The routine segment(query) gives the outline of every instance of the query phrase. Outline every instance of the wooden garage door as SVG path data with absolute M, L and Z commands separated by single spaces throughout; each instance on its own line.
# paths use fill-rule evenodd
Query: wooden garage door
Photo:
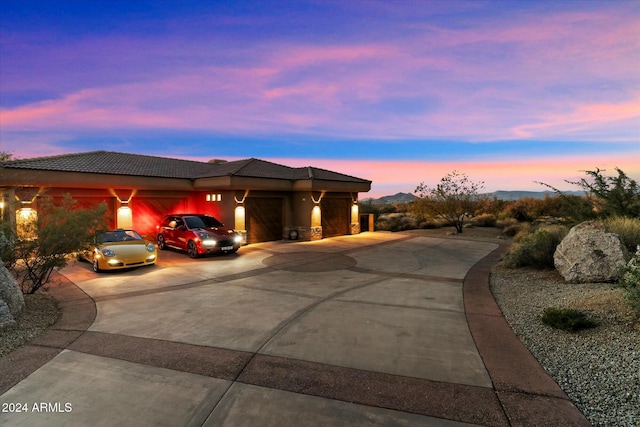
M 323 198 L 321 202 L 321 217 L 323 237 L 328 237 L 349 234 L 350 228 L 350 199 L 339 199 Z
M 186 211 L 187 205 L 187 198 L 167 197 L 134 197 L 130 204 L 133 211 L 133 227 L 140 233 L 151 239 L 156 233 L 156 227 L 167 214 Z
M 248 243 L 254 243 L 267 241 L 282 240 L 283 224 L 283 199 L 279 198 L 254 198 L 248 197 L 245 202 L 247 237 Z

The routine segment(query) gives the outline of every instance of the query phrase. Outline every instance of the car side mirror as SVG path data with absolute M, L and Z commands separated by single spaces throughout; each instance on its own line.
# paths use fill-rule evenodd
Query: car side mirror
M 185 225 L 181 225 L 175 228 L 178 230 L 184 231 L 186 230 L 186 226 Z

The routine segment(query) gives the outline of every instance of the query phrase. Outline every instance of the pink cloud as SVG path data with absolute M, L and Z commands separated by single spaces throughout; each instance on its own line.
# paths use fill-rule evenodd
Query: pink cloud
M 472 23 L 457 30 L 412 24 L 409 35 L 391 37 L 383 43 L 349 42 L 337 45 L 285 42 L 258 43 L 242 48 L 243 66 L 219 64 L 212 66 L 188 64 L 175 68 L 136 69 L 130 82 L 98 83 L 88 88 L 72 91 L 56 99 L 1 110 L 3 133 L 22 131 L 63 132 L 112 129 L 188 129 L 240 135 L 291 133 L 349 138 L 390 139 L 460 139 L 471 141 L 518 139 L 593 140 L 638 141 L 638 120 L 637 71 L 639 67 L 638 18 L 634 14 L 577 13 L 516 15 L 507 23 L 503 18 Z M 206 42 L 192 48 L 181 39 L 159 44 L 147 39 L 133 40 L 117 39 L 108 40 L 108 52 L 116 52 L 120 45 L 144 55 L 162 55 L 163 51 L 197 55 L 206 52 Z M 397 112 L 388 101 L 397 98 L 427 100 L 425 111 Z M 74 47 L 83 54 L 89 52 L 97 40 L 74 43 L 63 52 L 68 61 Z M 94 53 L 89 56 L 90 62 L 99 64 L 101 56 Z M 599 91 L 598 83 L 614 88 Z M 138 66 L 145 61 L 129 59 Z M 116 66 L 107 58 L 108 68 Z
M 640 129 L 640 96 L 636 95 L 635 99 L 627 102 L 617 104 L 609 103 L 596 103 L 576 106 L 573 110 L 563 114 L 562 113 L 541 115 L 539 123 L 516 126 L 513 130 L 515 137 L 532 138 L 542 138 L 552 135 L 556 136 L 560 133 L 566 132 L 570 133 L 585 130 L 591 130 L 595 128 L 609 125 L 614 126 L 622 124 Z M 612 134 L 608 140 L 617 140 Z M 637 132 L 636 139 L 640 136 L 640 132 Z

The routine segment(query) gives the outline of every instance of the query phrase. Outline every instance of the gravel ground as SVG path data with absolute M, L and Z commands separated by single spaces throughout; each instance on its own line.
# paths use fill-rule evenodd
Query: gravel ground
M 0 330 L 0 357 L 1 357 L 24 345 L 34 338 L 43 333 L 47 328 L 55 323 L 59 316 L 59 311 L 55 301 L 46 291 L 41 290 L 35 294 L 25 296 L 25 308 L 23 312 L 16 321 L 16 325 Z
M 528 269 L 509 269 L 499 265 L 494 268 L 491 278 L 492 291 L 508 322 L 521 340 L 594 426 L 640 426 L 640 322 L 637 314 L 632 311 L 622 297 L 622 290 L 611 284 L 600 283 L 580 284 L 566 284 L 557 271 L 540 271 Z M 541 318 L 542 311 L 548 307 L 580 309 L 599 322 L 599 327 L 574 333 L 554 329 L 542 323 Z

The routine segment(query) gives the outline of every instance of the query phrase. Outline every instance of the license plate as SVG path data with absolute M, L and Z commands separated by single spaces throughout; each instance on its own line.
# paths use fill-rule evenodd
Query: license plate
M 233 250 L 233 246 L 224 246 L 226 247 L 221 247 L 222 252 L 223 251 L 226 251 Z

